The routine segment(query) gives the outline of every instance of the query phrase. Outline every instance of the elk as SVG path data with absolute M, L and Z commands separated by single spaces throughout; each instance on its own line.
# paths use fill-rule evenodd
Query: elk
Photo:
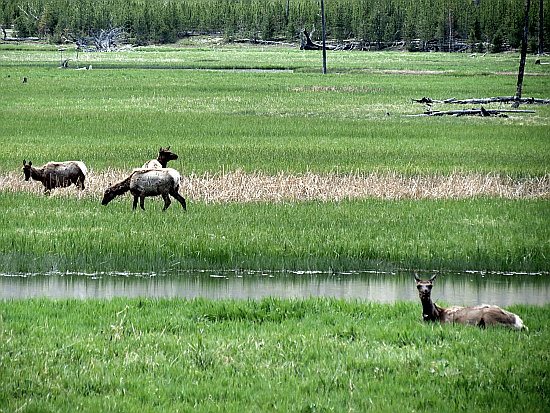
M 164 202 L 163 212 L 171 205 L 170 195 L 180 202 L 184 210 L 186 210 L 186 200 L 178 193 L 181 179 L 180 175 L 175 169 L 169 168 L 162 169 L 135 169 L 132 174 L 122 181 L 111 186 L 105 190 L 102 202 L 102 205 L 107 205 L 112 199 L 129 191 L 134 196 L 133 205 L 133 209 L 137 209 L 137 203 L 139 198 L 141 210 L 145 210 L 144 205 L 144 201 L 146 197 L 162 195 Z
M 42 182 L 45 189 L 44 192 L 48 193 L 53 189 L 59 187 L 67 187 L 73 184 L 83 190 L 85 189 L 84 181 L 87 173 L 87 169 L 84 163 L 79 161 L 54 162 L 50 162 L 39 168 L 33 167 L 31 160 L 27 165 L 26 160 L 23 160 L 23 169 L 25 181 L 29 181 L 30 177 L 34 180 Z
M 169 161 L 178 159 L 178 155 L 170 151 L 170 146 L 164 148 L 160 147 L 157 159 L 150 160 L 145 163 L 141 168 L 154 169 L 166 168 Z
M 438 321 L 442 323 L 458 323 L 478 326 L 484 328 L 489 325 L 501 325 L 518 329 L 527 329 L 520 317 L 497 306 L 491 305 L 481 305 L 465 307 L 456 306 L 445 308 L 439 306 L 431 301 L 431 292 L 436 275 L 427 280 L 420 280 L 416 272 L 415 275 L 416 284 L 423 309 L 423 320 L 427 322 L 432 321 Z

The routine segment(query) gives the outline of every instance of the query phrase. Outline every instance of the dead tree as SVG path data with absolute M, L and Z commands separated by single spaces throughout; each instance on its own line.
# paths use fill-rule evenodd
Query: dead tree
M 424 97 L 420 99 L 412 99 L 413 102 L 419 103 L 423 103 L 429 105 L 436 103 L 439 104 L 479 104 L 502 103 L 510 103 L 519 100 L 514 96 L 506 96 L 502 97 L 476 98 L 466 99 L 462 99 L 452 98 L 441 100 L 432 99 L 428 97 Z M 531 97 L 527 98 L 519 98 L 520 103 L 531 104 L 550 104 L 550 99 L 543 99 Z
M 89 36 L 81 36 L 70 33 L 66 34 L 66 39 L 76 44 L 78 50 L 85 51 L 117 51 L 127 44 L 126 37 L 126 33 L 125 29 L 120 27 L 114 28 L 110 26 L 108 30 L 102 29 L 98 31 L 90 30 Z
M 544 11 L 543 0 L 539 0 L 539 20 L 538 35 L 539 39 L 538 40 L 538 54 L 540 55 L 544 54 Z
M 475 108 L 463 110 L 438 111 L 434 111 L 429 108 L 425 113 L 408 115 L 406 116 L 413 117 L 438 116 L 450 115 L 453 116 L 472 116 L 491 117 L 495 116 L 506 117 L 508 113 L 535 113 L 535 111 L 526 110 L 508 109 L 510 110 L 502 109 L 486 109 L 483 107 L 478 108 L 480 109 Z
M 521 97 L 522 93 L 523 81 L 525 65 L 527 50 L 527 46 L 529 26 L 529 18 L 530 4 L 530 0 L 525 0 L 525 6 L 524 27 L 522 39 L 520 62 L 518 76 L 516 95 L 516 99 L 512 105 L 515 108 L 519 107 Z
M 311 36 L 315 31 L 315 27 L 313 26 L 311 33 L 311 34 L 304 28 L 300 33 L 301 40 L 300 43 L 300 50 L 322 50 L 323 46 L 315 43 L 311 40 Z M 335 50 L 336 48 L 337 47 L 331 46 L 326 46 L 327 51 L 328 50 Z

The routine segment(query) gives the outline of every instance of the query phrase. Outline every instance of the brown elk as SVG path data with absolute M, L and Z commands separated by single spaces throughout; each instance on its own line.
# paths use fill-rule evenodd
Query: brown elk
M 164 206 L 163 211 L 167 209 L 171 202 L 169 195 L 170 195 L 180 202 L 184 210 L 186 210 L 186 200 L 178 193 L 181 179 L 180 174 L 175 170 L 171 168 L 165 168 L 161 169 L 135 169 L 132 174 L 122 181 L 109 187 L 104 193 L 102 205 L 107 205 L 112 199 L 129 191 L 134 196 L 133 209 L 136 209 L 139 198 L 141 209 L 145 210 L 144 205 L 145 197 L 156 196 L 161 195 L 164 200 Z
M 178 159 L 178 155 L 170 151 L 170 146 L 164 148 L 160 147 L 157 159 L 150 160 L 145 163 L 141 168 L 153 169 L 166 168 L 169 161 Z
M 439 306 L 431 301 L 431 292 L 434 281 L 437 275 L 435 275 L 428 280 L 421 280 L 415 272 L 416 284 L 423 309 L 423 321 L 438 321 L 444 323 L 459 323 L 463 324 L 476 325 L 483 328 L 488 325 L 501 325 L 519 329 L 527 329 L 520 317 L 497 306 L 491 305 L 481 305 L 465 307 L 456 306 L 445 308 Z
M 33 167 L 31 160 L 27 165 L 26 160 L 23 160 L 23 169 L 25 181 L 31 179 L 42 182 L 45 189 L 45 193 L 49 193 L 53 189 L 59 187 L 67 187 L 73 184 L 83 190 L 85 189 L 84 181 L 87 173 L 87 169 L 84 163 L 79 161 L 54 162 L 50 162 L 39 168 Z

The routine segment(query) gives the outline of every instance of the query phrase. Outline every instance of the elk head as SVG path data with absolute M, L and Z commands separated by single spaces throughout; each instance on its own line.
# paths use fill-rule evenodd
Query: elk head
M 431 292 L 433 285 L 433 281 L 437 278 L 437 274 L 430 278 L 430 280 L 422 280 L 419 278 L 417 273 L 415 271 L 414 275 L 416 282 L 417 289 L 419 294 L 419 298 L 422 300 L 429 300 L 431 297 Z
M 170 152 L 170 146 L 167 147 L 163 149 L 162 146 L 159 150 L 159 158 L 161 157 L 167 160 L 167 161 L 171 160 L 175 160 L 178 159 L 178 155 L 174 153 Z
M 23 160 L 23 169 L 25 180 L 26 181 L 28 181 L 30 179 L 31 175 L 31 169 L 32 163 L 30 160 L 28 164 L 27 165 L 26 160 Z

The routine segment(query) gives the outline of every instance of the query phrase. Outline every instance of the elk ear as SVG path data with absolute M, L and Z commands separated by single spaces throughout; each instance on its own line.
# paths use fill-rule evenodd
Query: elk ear
M 30 166 L 28 167 L 32 166 L 32 161 L 29 161 L 28 165 Z
M 414 272 L 414 277 L 417 282 L 420 282 L 421 281 L 419 277 L 418 276 L 417 272 Z
M 163 150 L 163 149 L 161 146 L 159 149 L 159 152 L 162 152 Z
M 430 278 L 430 282 L 432 282 L 436 279 L 437 275 L 436 273 L 434 276 Z
M 170 144 L 165 150 L 167 151 L 170 150 Z
M 24 167 L 26 165 L 26 161 L 24 158 L 23 163 Z

